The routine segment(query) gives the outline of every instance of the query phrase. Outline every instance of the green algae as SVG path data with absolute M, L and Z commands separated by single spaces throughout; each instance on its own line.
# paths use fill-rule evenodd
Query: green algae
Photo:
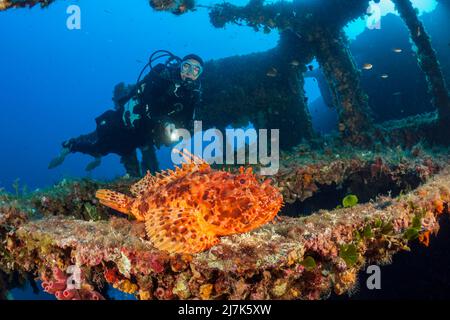
M 342 201 L 342 204 L 344 208 L 349 208 L 353 207 L 357 205 L 359 201 L 358 197 L 356 195 L 350 194 L 351 195 L 347 195 Z
M 339 255 L 345 262 L 348 267 L 350 267 L 356 264 L 358 257 L 357 249 L 355 245 L 353 244 L 344 244 L 346 245 L 341 245 L 339 253 Z

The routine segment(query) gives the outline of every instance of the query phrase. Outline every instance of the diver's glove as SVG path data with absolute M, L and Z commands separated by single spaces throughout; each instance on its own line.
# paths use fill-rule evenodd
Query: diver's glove
M 70 149 L 64 146 L 60 153 L 56 158 L 52 159 L 48 166 L 48 169 L 53 169 L 61 165 L 64 161 L 67 155 L 70 154 Z

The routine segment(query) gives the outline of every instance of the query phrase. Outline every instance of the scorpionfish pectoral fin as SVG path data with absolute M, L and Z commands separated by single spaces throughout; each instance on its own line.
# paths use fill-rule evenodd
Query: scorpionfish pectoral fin
M 132 198 L 121 193 L 105 189 L 101 189 L 96 192 L 96 198 L 100 200 L 100 203 L 115 210 L 125 214 L 131 214 L 133 202 L 136 200 Z
M 149 237 L 152 241 L 154 246 L 158 249 L 167 251 L 170 253 L 189 253 L 191 254 L 203 251 L 212 247 L 220 242 L 216 234 L 209 229 L 207 224 L 201 223 L 201 219 L 198 219 L 198 212 L 193 208 L 182 208 L 160 208 L 154 211 L 146 217 L 146 230 Z

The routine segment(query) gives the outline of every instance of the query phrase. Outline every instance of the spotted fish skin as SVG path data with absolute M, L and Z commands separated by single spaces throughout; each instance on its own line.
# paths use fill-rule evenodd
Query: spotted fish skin
M 251 231 L 273 220 L 281 208 L 283 201 L 282 196 L 278 189 L 271 185 L 270 179 L 260 183 L 251 168 L 245 169 L 241 167 L 237 174 L 219 170 L 214 170 L 203 160 L 196 159 L 173 170 L 164 171 L 153 176 L 149 173 L 141 180 L 130 188 L 134 198 L 109 190 L 98 190 L 97 197 L 101 203 L 118 211 L 133 216 L 139 221 L 145 221 L 147 234 L 156 248 L 173 253 L 196 253 L 206 250 L 220 242 L 220 236 L 224 236 Z

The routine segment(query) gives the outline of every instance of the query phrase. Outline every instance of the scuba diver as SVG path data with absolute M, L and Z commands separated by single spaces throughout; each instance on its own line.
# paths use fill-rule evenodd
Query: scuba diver
M 204 62 L 198 55 L 190 54 L 181 59 L 166 50 L 158 50 L 152 54 L 147 65 L 143 68 L 135 85 L 126 87 L 123 83 L 116 86 L 113 99 L 116 109 L 107 111 L 95 119 L 96 123 L 96 131 L 63 142 L 60 155 L 50 162 L 49 169 L 55 168 L 63 163 L 67 155 L 78 152 L 93 156 L 96 159 L 87 166 L 85 170 L 90 171 L 100 165 L 102 157 L 112 153 L 118 154 L 121 158 L 121 162 L 130 176 L 139 177 L 148 170 L 153 173 L 158 170 L 158 165 L 155 151 L 155 147 L 172 144 L 171 133 L 177 128 L 191 128 L 196 108 L 201 98 L 201 83 L 199 78 L 203 71 Z M 142 161 L 140 166 L 136 152 L 139 148 L 142 153 Z M 154 61 L 167 57 L 166 62 L 153 66 Z M 143 74 L 147 67 L 151 68 L 149 73 L 141 80 Z

